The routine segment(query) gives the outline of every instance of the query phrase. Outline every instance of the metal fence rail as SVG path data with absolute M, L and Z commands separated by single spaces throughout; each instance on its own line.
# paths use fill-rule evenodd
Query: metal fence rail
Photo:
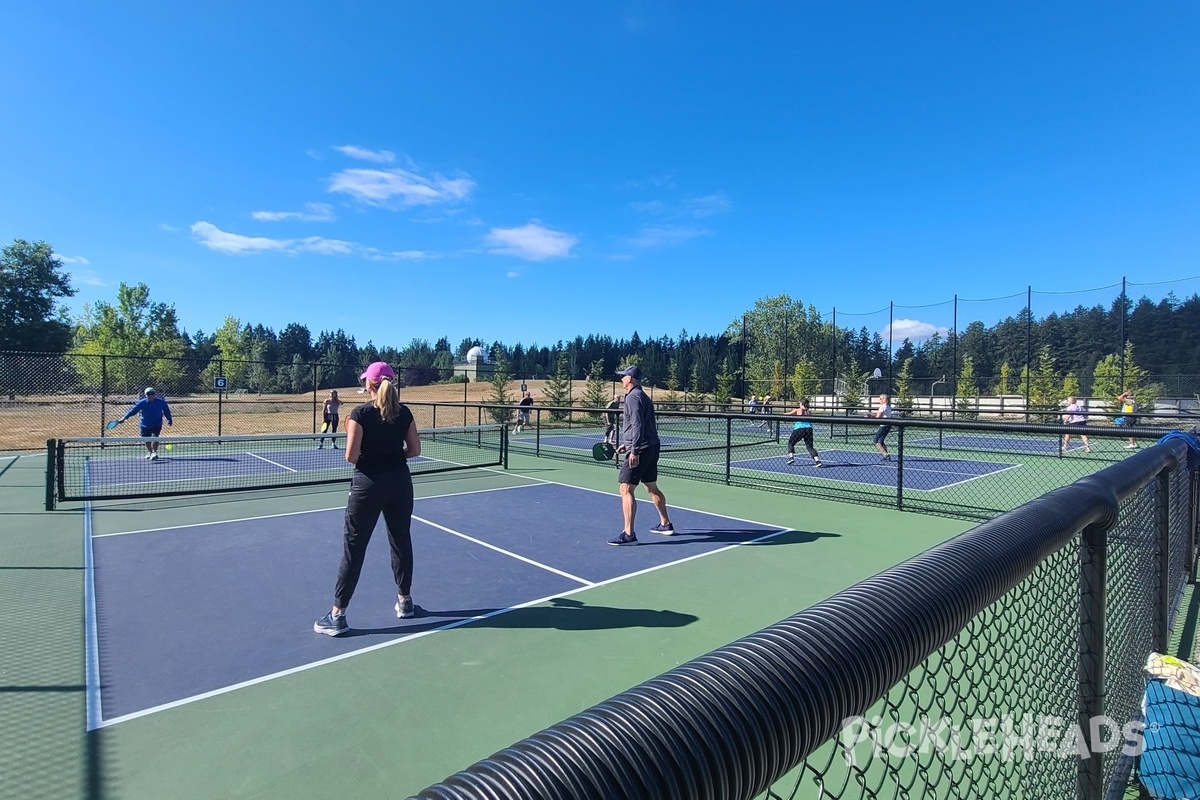
M 1176 595 L 1190 577 L 1196 537 L 1197 476 L 1185 471 L 1186 445 L 1171 440 L 1044 495 L 791 617 L 670 671 L 526 739 L 419 793 L 426 799 L 668 797 L 709 798 L 793 797 L 846 798 L 907 797 L 1034 798 L 1098 798 L 1123 789 L 1122 752 L 1136 742 L 1142 667 L 1151 649 L 1164 647 Z

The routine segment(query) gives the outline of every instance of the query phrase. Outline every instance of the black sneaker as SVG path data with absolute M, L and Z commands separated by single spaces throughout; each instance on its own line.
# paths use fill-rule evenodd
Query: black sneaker
M 398 600 L 394 607 L 398 618 L 411 618 L 415 616 L 415 608 L 411 596 L 407 596 Z
M 656 525 L 650 528 L 650 532 L 669 536 L 674 535 L 675 531 L 672 523 L 667 523 L 666 525 L 662 524 Z
M 350 630 L 344 614 L 336 615 L 330 612 L 313 624 L 313 628 L 314 632 L 332 636 L 338 636 L 346 633 Z
M 636 534 L 628 534 L 623 532 L 612 539 L 608 540 L 608 544 L 616 546 L 631 545 L 636 545 L 638 542 Z
M 786 465 L 794 465 L 795 461 L 794 462 L 794 457 L 790 456 L 788 456 L 786 460 Z
M 818 468 L 823 468 L 824 466 L 823 462 L 819 459 L 814 459 L 815 467 Z

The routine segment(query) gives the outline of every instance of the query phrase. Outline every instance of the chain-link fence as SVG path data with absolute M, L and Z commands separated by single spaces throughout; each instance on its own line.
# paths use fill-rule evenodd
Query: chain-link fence
M 1178 599 L 1194 570 L 1200 480 L 1186 469 L 1187 445 L 1174 439 L 1026 504 L 786 619 L 670 671 L 526 739 L 425 790 L 417 797 L 440 800 L 493 796 L 564 797 L 885 798 L 969 797 L 1044 800 L 1121 796 L 1141 741 L 1139 705 L 1147 656 L 1165 650 Z
M 358 379 L 362 366 L 313 362 L 269 362 L 220 359 L 161 359 L 103 355 L 71 355 L 0 352 L 0 451 L 41 449 L 49 438 L 106 436 L 105 423 L 123 416 L 151 385 L 169 404 L 176 423 L 171 434 L 196 436 L 317 433 L 325 400 L 336 390 L 343 404 L 362 401 Z M 944 393 L 944 386 L 931 386 L 928 394 L 919 386 L 903 411 L 910 416 L 941 419 L 1037 421 L 1048 414 L 1027 410 L 1024 396 L 983 396 L 955 401 Z M 466 382 L 465 373 L 425 366 L 397 367 L 405 402 L 411 405 L 460 402 L 466 404 L 495 401 L 494 389 L 487 380 Z M 712 395 L 647 387 L 658 409 L 666 411 L 721 412 L 784 412 L 792 406 L 775 394 L 767 407 L 749 405 L 749 393 L 761 398 L 778 389 L 749 383 L 748 396 L 717 403 Z M 813 410 L 823 414 L 852 414 L 871 409 L 885 381 L 872 379 L 851 393 L 833 380 L 821 380 L 810 395 Z M 1159 412 L 1200 423 L 1200 397 L 1166 394 L 1175 399 L 1162 405 Z M 458 408 L 456 423 L 443 423 L 431 414 L 417 419 L 420 426 L 481 424 L 476 413 Z M 1098 424 L 1107 424 L 1120 411 L 1086 399 L 1087 413 Z M 1200 376 L 1167 376 L 1159 380 L 1177 390 L 1187 385 L 1200 392 Z M 587 402 L 587 383 L 568 380 L 563 397 Z M 532 385 L 537 403 L 548 403 L 546 381 Z M 607 398 L 620 397 L 619 383 L 606 383 L 601 393 Z M 515 402 L 525 381 L 513 378 L 507 390 Z
M 1089 425 L 1086 443 L 1077 426 L 906 418 L 888 420 L 889 431 L 883 432 L 879 421 L 860 417 L 805 417 L 812 426 L 813 459 L 794 427 L 796 416 L 661 411 L 656 415 L 661 445 L 660 475 L 978 520 L 989 519 L 1123 459 L 1160 439 L 1168 430 L 1191 427 L 1187 420 L 1163 419 L 1157 427 L 1118 428 L 1111 425 Z M 596 462 L 592 446 L 607 439 L 616 442 L 621 410 L 533 407 L 530 423 L 511 433 L 510 452 L 582 463 L 615 466 L 618 460 Z M 469 419 L 453 416 L 458 424 L 498 421 L 482 406 L 476 412 L 455 408 L 437 410 L 439 420 L 450 414 L 470 414 Z
M 150 386 L 168 403 L 174 422 L 171 434 L 186 436 L 316 433 L 322 423 L 324 402 L 336 391 L 345 411 L 362 399 L 359 378 L 363 366 L 296 361 L 284 363 L 219 359 L 160 359 L 102 355 L 61 355 L 0 352 L 0 450 L 41 449 L 48 439 L 107 435 L 105 423 L 122 417 Z M 401 383 L 413 390 L 441 383 L 444 395 L 458 394 L 454 371 L 425 367 L 403 367 L 396 369 Z M 474 400 L 482 399 L 480 384 L 472 384 Z

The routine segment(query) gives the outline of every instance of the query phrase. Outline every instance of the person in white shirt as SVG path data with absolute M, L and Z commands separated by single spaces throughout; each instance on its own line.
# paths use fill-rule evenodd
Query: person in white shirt
M 879 428 L 874 437 L 874 444 L 882 455 L 881 460 L 886 462 L 892 460 L 886 444 L 886 439 L 893 425 L 885 423 Z M 894 417 L 894 411 L 890 403 L 889 395 L 885 393 L 879 395 L 879 408 L 868 416 L 881 419 L 889 419 Z
M 1065 413 L 1061 416 L 1064 423 L 1071 426 L 1087 426 L 1087 417 L 1084 406 L 1077 402 L 1076 396 L 1068 396 Z M 1088 436 L 1080 431 L 1079 436 L 1084 445 L 1085 452 L 1091 452 Z M 1068 432 L 1064 436 L 1062 444 L 1062 450 L 1067 451 L 1072 434 Z

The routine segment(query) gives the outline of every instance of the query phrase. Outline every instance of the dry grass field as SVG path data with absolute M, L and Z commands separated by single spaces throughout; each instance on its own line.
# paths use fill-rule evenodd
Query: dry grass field
M 323 389 L 317 393 L 291 394 L 229 394 L 219 402 L 215 395 L 168 398 L 175 424 L 163 433 L 172 436 L 246 435 L 296 433 L 311 433 L 320 423 L 320 406 L 329 392 Z M 31 395 L 0 402 L 0 451 L 43 449 L 47 439 L 100 436 L 104 422 L 121 417 L 137 398 L 108 397 L 102 411 L 100 398 L 60 395 Z M 401 399 L 411 404 L 418 426 L 422 428 L 475 424 L 478 416 L 473 408 L 463 416 L 440 408 L 435 421 L 432 408 L 424 403 L 486 403 L 493 390 L 489 383 L 465 384 L 439 384 L 401 389 Z M 343 418 L 352 406 L 366 398 L 355 385 L 337 390 L 343 405 Z M 106 435 L 136 436 L 138 432 L 136 416 Z M 541 402 L 546 381 L 526 381 L 535 401 Z M 572 385 L 574 402 L 581 402 L 586 385 L 581 381 Z M 520 380 L 511 382 L 508 392 L 514 403 L 520 396 Z

